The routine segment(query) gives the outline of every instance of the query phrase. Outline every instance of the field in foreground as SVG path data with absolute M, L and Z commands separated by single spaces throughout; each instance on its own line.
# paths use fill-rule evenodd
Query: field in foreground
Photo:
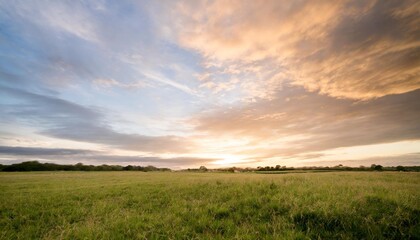
M 36 173 L 0 173 L 0 239 L 219 239 L 307 239 L 420 239 L 420 173 L 353 172 L 340 172 L 293 174 L 269 174 L 237 173 L 233 174 L 209 173 L 174 173 L 114 172 L 40 172 Z

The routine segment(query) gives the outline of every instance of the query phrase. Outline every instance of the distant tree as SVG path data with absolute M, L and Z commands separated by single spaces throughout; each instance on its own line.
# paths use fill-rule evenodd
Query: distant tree
M 79 163 L 81 162 L 77 163 L 78 164 L 74 165 L 75 170 L 82 171 L 84 167 L 83 163 Z
M 204 166 L 200 166 L 199 169 L 201 171 L 206 172 L 209 170 Z
M 132 170 L 135 168 L 131 165 L 130 165 L 123 167 L 123 170 L 130 171 L 128 170 Z
M 276 165 L 275 168 L 276 170 L 280 170 L 281 168 L 281 166 L 280 165 Z
M 383 170 L 383 166 L 379 165 L 372 164 L 371 168 L 373 168 L 373 170 L 378 171 L 382 171 Z
M 396 167 L 396 170 L 399 171 L 405 171 L 405 168 L 402 166 L 400 165 Z
M 159 170 L 157 168 L 151 165 L 149 165 L 145 167 L 144 170 L 144 171 L 148 172 L 149 171 L 154 171 Z

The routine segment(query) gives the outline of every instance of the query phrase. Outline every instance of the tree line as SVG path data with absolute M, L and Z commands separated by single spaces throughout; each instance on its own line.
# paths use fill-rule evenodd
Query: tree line
M 160 168 L 153 166 L 142 166 L 130 165 L 126 166 L 116 165 L 85 165 L 82 163 L 78 163 L 73 165 L 69 164 L 41 163 L 37 161 L 29 161 L 8 165 L 4 165 L 0 164 L 0 171 L 7 172 L 30 171 L 141 171 L 145 172 L 156 171 L 172 171 L 168 168 Z M 204 166 L 197 168 L 189 168 L 182 171 L 205 172 L 250 172 L 265 172 L 288 171 L 300 170 L 321 171 L 401 171 L 420 172 L 420 166 L 385 166 L 373 164 L 369 167 L 364 166 L 354 167 L 350 167 L 340 164 L 332 167 L 320 167 L 316 166 L 302 167 L 290 167 L 278 165 L 253 168 L 249 167 L 244 168 L 236 167 L 208 169 Z
M 64 164 L 66 165 L 61 164 L 49 163 L 41 163 L 37 161 L 29 161 L 25 162 L 8 165 L 4 165 L 0 164 L 0 171 L 6 172 L 29 171 L 141 171 L 145 172 L 154 171 L 172 171 L 168 168 L 159 168 L 152 166 L 136 166 L 130 165 L 126 166 L 114 165 L 108 165 L 104 164 L 95 166 L 96 165 L 85 165 L 82 163 L 78 163 L 73 165 L 69 164 Z
M 303 170 L 313 170 L 326 171 L 330 170 L 335 171 L 416 171 L 416 172 L 420 171 L 420 166 L 385 166 L 374 164 L 370 166 L 365 166 L 353 167 L 345 166 L 341 164 L 331 167 L 307 166 L 309 167 L 289 167 L 277 165 L 274 168 L 273 166 L 257 167 L 257 171 L 280 171 Z
M 258 166 L 257 168 L 245 167 L 247 168 L 235 167 L 208 169 L 204 166 L 200 166 L 199 168 L 189 168 L 182 171 L 199 172 L 209 172 L 207 171 L 216 172 L 270 172 L 293 171 L 395 171 L 416 172 L 420 172 L 420 166 L 385 166 L 374 164 L 367 166 L 351 167 L 340 164 L 339 165 L 328 167 L 330 166 L 321 167 L 323 166 L 290 167 L 278 165 L 274 166 Z

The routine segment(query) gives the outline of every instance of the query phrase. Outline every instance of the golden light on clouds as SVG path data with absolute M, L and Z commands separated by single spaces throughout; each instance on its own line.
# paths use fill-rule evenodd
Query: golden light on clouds
M 338 98 L 369 99 L 392 94 L 400 94 L 420 88 L 419 71 L 419 24 L 418 11 L 420 7 L 418 1 L 364 1 L 360 2 L 350 1 L 250 1 L 214 1 L 208 3 L 177 2 L 172 12 L 177 20 L 175 33 L 181 44 L 198 51 L 205 56 L 205 65 L 211 66 L 206 74 L 208 82 L 202 84 L 217 92 L 224 88 L 229 91 L 225 86 L 236 76 L 242 77 L 238 85 L 251 97 L 271 98 L 275 92 L 269 89 L 278 89 L 283 81 Z M 236 72 L 221 82 L 217 77 L 218 73 L 231 70 L 234 65 Z M 252 74 L 247 74 L 250 63 L 258 70 Z M 270 71 L 263 67 L 268 65 L 277 69 Z M 259 90 L 263 87 L 268 90 L 263 95 Z

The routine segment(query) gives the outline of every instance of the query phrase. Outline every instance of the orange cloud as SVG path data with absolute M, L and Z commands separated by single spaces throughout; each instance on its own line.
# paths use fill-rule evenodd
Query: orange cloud
M 308 93 L 299 88 L 284 88 L 282 94 L 284 98 L 268 101 L 261 101 L 231 108 L 227 110 L 223 108 L 198 115 L 194 120 L 195 130 L 204 134 L 206 140 L 211 139 L 226 147 L 222 150 L 235 154 L 253 157 L 267 158 L 276 157 L 289 157 L 337 148 L 403 141 L 420 139 L 418 119 L 420 118 L 420 113 L 417 106 L 420 96 L 419 90 L 405 94 L 388 96 L 383 97 L 370 101 L 355 102 L 348 99 L 337 99 L 327 96 L 322 96 L 315 93 Z M 236 144 L 231 147 L 224 143 L 232 138 Z M 198 139 L 196 145 L 200 146 L 200 139 Z
M 246 97 L 272 98 L 285 81 L 304 87 L 309 90 L 339 98 L 362 99 L 370 99 L 392 94 L 404 93 L 420 88 L 419 25 L 418 10 L 420 5 L 418 1 L 333 1 L 212 1 L 211 3 L 179 2 L 170 13 L 172 22 L 173 34 L 182 45 L 200 52 L 204 56 L 205 75 L 213 75 L 221 82 L 229 81 L 229 76 L 242 79 L 238 84 Z M 217 75 L 223 72 L 231 75 L 223 77 Z M 254 67 L 255 72 L 246 71 L 250 66 Z M 226 88 L 227 92 L 234 88 Z M 231 71 L 234 65 L 236 71 Z

